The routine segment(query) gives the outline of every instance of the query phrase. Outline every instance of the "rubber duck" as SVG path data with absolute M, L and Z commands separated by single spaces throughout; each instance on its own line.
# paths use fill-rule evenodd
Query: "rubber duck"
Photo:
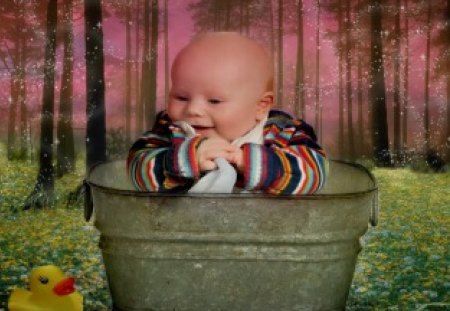
M 74 285 L 75 279 L 71 277 L 66 277 L 61 269 L 53 265 L 48 265 L 35 268 L 31 272 L 29 279 L 29 286 L 30 290 L 20 289 L 15 289 L 11 294 L 8 305 L 9 311 L 83 311 L 83 299 L 82 295 L 75 291 Z

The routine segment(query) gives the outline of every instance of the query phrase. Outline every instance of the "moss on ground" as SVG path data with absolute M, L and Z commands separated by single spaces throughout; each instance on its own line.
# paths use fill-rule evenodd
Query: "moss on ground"
M 379 225 L 369 230 L 362 240 L 364 247 L 359 257 L 347 305 L 347 310 L 449 310 L 450 298 L 450 250 L 450 174 L 428 174 L 413 172 L 407 169 L 373 169 L 379 183 L 381 212 Z M 37 167 L 28 162 L 7 162 L 3 147 L 0 148 L 0 308 L 5 308 L 10 291 L 16 287 L 26 287 L 29 270 L 33 267 L 46 264 L 54 264 L 61 267 L 66 273 L 76 277 L 78 288 L 85 298 L 85 310 L 107 310 L 111 305 L 102 259 L 98 246 L 99 235 L 90 223 L 84 223 L 81 206 L 66 207 L 66 199 L 69 192 L 74 191 L 83 178 L 83 163 L 78 163 L 76 172 L 56 181 L 56 206 L 36 211 L 21 211 L 21 206 L 34 185 Z

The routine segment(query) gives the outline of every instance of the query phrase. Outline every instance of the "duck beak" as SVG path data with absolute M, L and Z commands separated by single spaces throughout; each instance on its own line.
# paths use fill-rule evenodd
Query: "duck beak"
M 64 279 L 58 283 L 54 286 L 53 291 L 56 295 L 61 296 L 70 294 L 74 292 L 75 290 L 74 285 L 75 281 L 76 280 L 72 277 Z

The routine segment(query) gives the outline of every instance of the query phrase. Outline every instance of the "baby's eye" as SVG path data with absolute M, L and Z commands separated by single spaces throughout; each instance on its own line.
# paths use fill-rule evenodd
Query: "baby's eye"
M 209 103 L 214 104 L 218 104 L 222 102 L 221 100 L 217 99 L 209 99 L 209 101 L 208 99 Z
M 175 99 L 179 101 L 188 101 L 188 98 L 183 96 L 175 96 Z

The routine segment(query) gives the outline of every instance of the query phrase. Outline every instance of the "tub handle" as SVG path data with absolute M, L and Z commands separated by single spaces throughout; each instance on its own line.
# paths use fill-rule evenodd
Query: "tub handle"
M 371 225 L 373 226 L 377 226 L 379 217 L 379 196 L 378 189 L 377 189 L 374 194 L 372 200 L 371 212 L 370 215 L 369 220 Z
M 84 203 L 84 217 L 87 222 L 90 220 L 93 213 L 93 203 L 91 189 L 89 185 L 86 180 L 83 180 L 84 194 L 85 198 Z

